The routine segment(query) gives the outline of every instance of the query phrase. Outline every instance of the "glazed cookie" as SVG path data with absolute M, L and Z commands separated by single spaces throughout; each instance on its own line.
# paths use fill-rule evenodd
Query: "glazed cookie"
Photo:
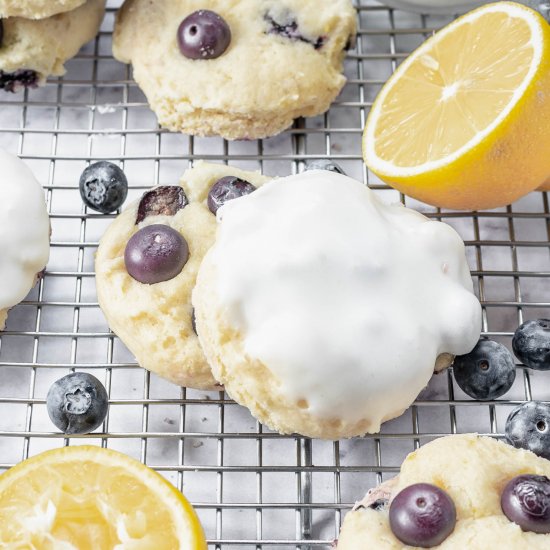
M 480 305 L 473 292 L 462 240 L 450 226 L 434 221 L 400 205 L 385 206 L 371 190 L 355 180 L 334 172 L 316 170 L 272 181 L 253 194 L 225 206 L 220 212 L 216 243 L 201 266 L 193 298 L 200 341 L 215 376 L 237 402 L 248 407 L 261 422 L 282 433 L 296 432 L 311 437 L 335 439 L 379 431 L 382 422 L 400 415 L 426 385 L 434 371 L 449 365 L 450 355 L 468 353 L 478 341 L 481 325 Z
M 81 47 L 96 35 L 104 15 L 105 0 L 88 0 L 85 4 L 71 11 L 52 16 L 45 19 L 33 20 L 17 17 L 0 20 L 3 30 L 0 48 L 0 89 L 13 92 L 25 87 L 35 87 L 44 83 L 49 75 L 59 76 L 65 73 L 64 63 L 75 55 Z
M 179 185 L 154 188 L 126 209 L 111 225 L 101 240 L 96 258 L 96 280 L 99 303 L 112 329 L 136 357 L 141 366 L 179 385 L 209 390 L 219 384 L 213 378 L 194 331 L 191 293 L 201 261 L 214 240 L 216 227 L 215 215 L 216 205 L 263 184 L 268 179 L 258 173 L 246 172 L 229 166 L 200 163 L 184 173 Z M 155 239 L 164 249 L 158 255 L 168 257 L 163 265 L 156 258 L 147 257 L 146 247 L 154 248 Z M 174 249 L 176 254 L 165 253 L 167 249 Z
M 296 117 L 317 115 L 326 111 L 345 84 L 345 78 L 341 73 L 345 50 L 354 40 L 356 29 L 356 14 L 350 0 L 191 0 L 167 0 L 160 2 L 145 0 L 126 0 L 117 17 L 113 46 L 114 55 L 119 60 L 133 65 L 134 77 L 144 92 L 161 125 L 172 130 L 203 136 L 218 135 L 228 139 L 254 139 L 274 135 L 289 127 Z
M 4 328 L 9 309 L 22 301 L 34 285 L 40 273 L 45 267 L 49 257 L 49 248 L 50 225 L 43 190 L 31 171 L 19 158 L 0 149 L 0 171 L 2 175 L 0 179 L 0 281 L 0 331 Z
M 488 438 L 470 434 L 444 437 L 427 444 L 408 456 L 402 466 L 398 477 L 369 492 L 363 501 L 359 502 L 345 518 L 337 546 L 337 550 L 400 550 L 420 546 L 417 541 L 413 546 L 402 543 L 403 536 L 401 518 L 414 514 L 414 506 L 409 508 L 404 504 L 409 496 L 413 502 L 421 487 L 415 484 L 428 484 L 444 491 L 455 509 L 456 523 L 449 534 L 435 545 L 423 545 L 422 547 L 444 550 L 547 550 L 550 546 L 550 490 L 550 462 L 524 450 L 518 450 L 504 443 Z M 506 486 L 518 476 L 537 477 L 514 492 Z M 546 527 L 546 533 L 532 531 L 537 522 Z M 529 526 L 526 522 L 530 510 L 535 517 Z M 425 503 L 431 504 L 429 498 L 423 497 Z
M 29 19 L 42 19 L 60 13 L 72 10 L 84 4 L 87 0 L 0 0 L 0 18 L 13 17 L 21 17 Z

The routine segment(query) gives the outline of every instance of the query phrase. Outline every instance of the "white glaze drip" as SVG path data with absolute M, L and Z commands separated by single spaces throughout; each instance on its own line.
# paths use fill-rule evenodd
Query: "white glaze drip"
M 281 382 L 290 399 L 307 401 L 310 413 L 321 418 L 339 418 L 349 422 L 370 418 L 375 428 L 386 417 L 409 406 L 430 379 L 439 353 L 465 354 L 477 343 L 481 327 L 480 305 L 473 292 L 462 240 L 450 226 L 434 221 L 400 205 L 385 205 L 367 188 L 351 178 L 325 171 L 311 171 L 295 176 L 271 181 L 249 196 L 229 202 L 218 211 L 219 229 L 212 259 L 217 268 L 217 290 L 223 311 L 227 311 L 229 322 L 243 333 L 246 354 L 262 361 Z
M 27 165 L 17 157 L 0 149 L 0 291 L 0 310 L 12 307 L 24 299 L 33 285 L 37 274 L 45 267 L 49 257 L 49 237 L 50 229 L 48 213 L 46 207 L 44 193 L 42 188 Z

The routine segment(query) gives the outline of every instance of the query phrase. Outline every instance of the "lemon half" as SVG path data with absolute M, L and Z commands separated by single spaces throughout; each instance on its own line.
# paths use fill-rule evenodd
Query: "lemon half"
M 89 446 L 77 446 L 48 451 L 24 461 L 0 476 L 0 548 L 35 550 L 206 550 L 207 546 L 200 523 L 192 507 L 179 491 L 160 475 L 137 461 L 115 451 Z
M 407 195 L 436 206 L 457 209 L 483 209 L 506 205 L 541 185 L 550 175 L 550 26 L 535 10 L 510 2 L 499 2 L 481 7 L 461 17 L 428 39 L 400 65 L 376 98 L 368 118 L 363 137 L 363 151 L 366 164 L 380 178 Z

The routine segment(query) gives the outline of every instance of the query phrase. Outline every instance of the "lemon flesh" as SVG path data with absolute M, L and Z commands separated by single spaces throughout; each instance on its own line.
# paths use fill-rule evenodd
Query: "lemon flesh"
M 178 550 L 206 550 L 206 544 L 200 523 L 192 507 L 172 485 L 151 469 L 120 453 L 96 447 L 80 446 L 48 451 L 21 463 L 0 476 L 0 548 L 54 550 Z
M 464 209 L 489 208 L 507 204 L 542 184 L 550 173 L 550 27 L 540 15 L 531 9 L 508 2 L 500 2 L 479 8 L 455 21 L 429 39 L 400 66 L 377 97 L 368 119 L 364 134 L 364 154 L 367 165 L 381 178 L 406 194 L 437 206 Z

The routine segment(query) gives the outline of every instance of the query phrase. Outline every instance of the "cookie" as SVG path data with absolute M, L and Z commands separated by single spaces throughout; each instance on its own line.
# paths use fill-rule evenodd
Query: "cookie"
M 550 546 L 550 535 L 524 531 L 504 515 L 501 506 L 501 496 L 507 483 L 516 476 L 527 474 L 550 477 L 550 462 L 524 450 L 518 450 L 506 444 L 490 438 L 470 434 L 443 437 L 427 444 L 408 456 L 403 463 L 398 477 L 373 490 L 346 515 L 336 550 L 400 550 L 411 548 L 398 540 L 392 532 L 389 521 L 388 504 L 403 489 L 417 483 L 429 483 L 443 489 L 451 498 L 455 506 L 457 519 L 453 532 L 441 543 L 433 547 L 442 550 L 486 550 L 490 549 L 509 550 L 547 550 Z
M 34 20 L 17 17 L 13 17 L 0 21 L 3 27 L 3 36 L 0 48 L 0 89 L 12 92 L 17 91 L 25 87 L 35 87 L 45 83 L 46 78 L 51 75 L 58 76 L 65 74 L 64 64 L 78 52 L 82 45 L 96 36 L 102 20 L 105 8 L 105 0 L 88 0 L 83 5 L 71 11 L 52 16 L 45 19 Z
M 161 125 L 171 130 L 202 136 L 218 135 L 228 139 L 254 139 L 275 135 L 291 125 L 295 118 L 314 116 L 326 111 L 345 84 L 345 78 L 341 73 L 345 50 L 353 41 L 356 33 L 356 14 L 350 0 L 187 0 L 167 0 L 160 2 L 145 0 L 126 0 L 118 14 L 113 41 L 113 53 L 119 61 L 133 64 L 134 78 L 144 92 Z M 184 19 L 200 10 L 209 10 L 220 16 L 226 23 L 216 21 L 216 40 L 210 44 L 201 43 L 195 51 L 200 59 L 193 59 L 193 48 L 182 46 L 183 54 L 178 45 L 178 28 Z M 197 35 L 201 37 L 201 17 L 189 29 L 191 43 Z
M 0 0 L 0 18 L 15 17 L 21 17 L 29 19 L 40 19 L 49 17 L 56 14 L 73 10 L 85 3 L 87 0 Z
M 195 167 L 185 172 L 179 185 L 154 188 L 128 207 L 114 221 L 101 239 L 96 258 L 96 280 L 99 303 L 112 329 L 134 355 L 141 366 L 179 385 L 202 389 L 211 389 L 219 385 L 214 379 L 194 331 L 191 296 L 200 262 L 215 239 L 216 219 L 208 206 L 210 190 L 214 184 L 223 178 L 233 176 L 259 187 L 268 179 L 257 173 L 244 171 L 224 165 L 197 163 Z M 135 269 L 135 262 L 124 259 L 129 240 L 142 229 L 158 225 L 168 226 L 183 236 L 188 248 L 188 257 L 182 269 L 169 280 L 151 284 L 139 282 L 128 273 L 127 262 Z
M 39 274 L 45 267 L 49 257 L 50 224 L 43 189 L 26 164 L 17 157 L 0 149 L 0 220 L 0 281 L 0 331 L 4 328 L 9 309 L 23 300 L 36 282 Z
M 402 414 L 427 384 L 434 371 L 449 365 L 451 356 L 469 352 L 477 342 L 481 327 L 481 307 L 473 292 L 462 240 L 450 226 L 434 221 L 400 205 L 385 206 L 368 187 L 346 176 L 328 171 L 315 170 L 272 181 L 254 193 L 226 205 L 221 211 L 216 243 L 202 263 L 193 297 L 200 342 L 216 377 L 235 401 L 249 408 L 255 417 L 276 431 L 329 439 L 355 436 L 378 431 L 382 422 Z

